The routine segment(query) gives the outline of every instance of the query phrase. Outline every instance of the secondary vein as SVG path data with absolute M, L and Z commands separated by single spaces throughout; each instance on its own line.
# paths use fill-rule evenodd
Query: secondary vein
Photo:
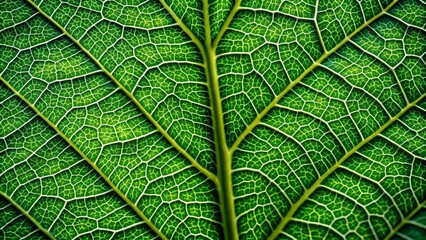
M 394 122 L 397 120 L 405 113 L 414 106 L 426 96 L 426 93 L 425 93 L 411 103 L 404 107 L 400 112 L 390 119 L 382 126 L 372 134 L 366 138 L 348 152 L 330 168 L 308 189 L 304 193 L 297 202 L 293 204 L 288 213 L 283 217 L 278 225 L 269 237 L 268 240 L 275 239 L 281 232 L 288 223 L 292 220 L 293 216 L 296 212 L 315 190 L 319 188 L 322 182 L 332 173 L 341 166 L 344 162 L 364 145 L 369 142 L 390 126 Z
M 151 221 L 126 195 L 122 192 L 118 188 L 95 163 L 74 144 L 67 136 L 36 107 L 27 99 L 21 94 L 2 77 L 0 75 L 0 80 L 10 89 L 14 92 L 14 94 L 22 100 L 32 109 L 51 127 L 55 130 L 57 134 L 63 138 L 87 163 L 94 169 L 119 196 L 122 199 L 128 204 L 147 225 L 163 239 L 166 240 L 168 239 Z
M 327 51 L 316 61 L 309 67 L 295 80 L 288 85 L 281 93 L 276 96 L 273 100 L 246 128 L 238 137 L 232 146 L 230 147 L 230 153 L 232 157 L 233 152 L 237 149 L 239 145 L 245 138 L 260 122 L 263 117 L 291 90 L 307 75 L 319 66 L 323 61 L 349 41 L 358 33 L 384 14 L 395 4 L 400 0 L 395 0 L 391 3 L 378 14 L 370 19 L 366 22 L 360 26 L 353 32 L 344 39 L 329 51 Z
M 217 183 L 217 177 L 212 173 L 208 170 L 202 166 L 171 137 L 167 132 L 152 116 L 141 104 L 134 96 L 131 92 L 126 89 L 97 59 L 86 49 L 69 33 L 58 23 L 53 19 L 49 16 L 34 3 L 30 0 L 27 0 L 30 4 L 34 6 L 38 12 L 39 12 L 57 27 L 71 40 L 106 74 L 129 98 L 147 118 L 172 146 L 187 159 L 191 162 L 191 164 L 209 179 L 216 183 Z
M 41 231 L 50 239 L 55 240 L 56 238 L 46 229 L 35 219 L 24 209 L 17 203 L 11 198 L 3 192 L 1 191 L 0 190 L 0 195 L 8 201 L 25 216 Z
M 159 0 L 162 5 L 175 21 L 178 25 L 191 39 L 194 43 L 198 47 L 203 57 L 204 60 L 206 56 L 204 55 L 205 53 L 204 45 L 203 44 L 196 36 L 177 15 L 171 8 L 164 0 Z
M 228 28 L 233 19 L 235 15 L 238 11 L 240 7 L 241 3 L 242 0 L 236 0 L 236 1 L 228 16 L 223 25 L 219 31 L 218 34 L 214 40 L 212 44 L 212 49 L 215 51 L 224 34 Z
M 390 240 L 401 228 L 407 224 L 409 220 L 413 217 L 425 206 L 426 206 L 426 200 L 425 200 L 419 204 L 408 216 L 401 220 L 401 222 L 390 232 L 389 233 L 384 239 L 385 240 Z

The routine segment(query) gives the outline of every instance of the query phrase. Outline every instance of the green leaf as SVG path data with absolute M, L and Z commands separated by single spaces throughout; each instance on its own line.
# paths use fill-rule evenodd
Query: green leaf
M 158 0 L 142 1 L 120 0 L 30 0 L 26 1 L 2 0 L 0 7 L 0 238 L 9 239 L 92 239 L 422 239 L 425 233 L 426 175 L 426 4 L 423 0 L 338 0 L 326 1 L 304 0 L 234 0 Z

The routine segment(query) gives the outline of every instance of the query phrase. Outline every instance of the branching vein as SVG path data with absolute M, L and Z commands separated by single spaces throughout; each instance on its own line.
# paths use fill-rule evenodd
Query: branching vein
M 51 121 L 37 108 L 27 99 L 14 88 L 2 77 L 0 75 L 0 80 L 10 89 L 32 109 L 51 127 L 85 160 L 106 182 L 137 214 L 147 225 L 163 239 L 168 239 L 151 221 L 128 197 L 124 194 L 94 162 L 85 154 L 60 130 L 58 128 L 55 124 Z

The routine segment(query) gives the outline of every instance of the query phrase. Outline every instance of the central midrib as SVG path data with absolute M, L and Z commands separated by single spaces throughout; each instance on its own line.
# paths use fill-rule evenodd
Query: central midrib
M 215 146 L 215 153 L 217 169 L 217 177 L 219 182 L 218 187 L 219 198 L 221 210 L 221 214 L 225 237 L 227 239 L 236 239 L 238 238 L 235 213 L 233 189 L 232 190 L 231 167 L 231 157 L 228 150 L 225 137 L 223 115 L 219 90 L 216 65 L 216 57 L 215 52 L 206 47 L 206 74 L 209 91 L 209 95 L 211 102 L 211 106 L 213 125 L 213 131 Z
M 218 183 L 217 187 L 218 192 L 223 230 L 224 237 L 228 240 L 238 239 L 238 235 L 235 211 L 233 190 L 232 186 L 231 157 L 227 144 L 225 132 L 225 127 L 223 117 L 222 103 L 220 95 L 217 69 L 216 62 L 216 49 L 212 43 L 210 20 L 209 7 L 208 0 L 203 0 L 203 9 L 205 36 L 204 48 L 202 48 L 205 66 L 205 71 L 212 114 L 214 141 Z

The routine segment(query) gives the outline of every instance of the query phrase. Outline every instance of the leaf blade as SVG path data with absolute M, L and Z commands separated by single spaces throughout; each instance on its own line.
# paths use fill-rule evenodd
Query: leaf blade
M 412 233 L 401 227 L 407 222 L 418 227 L 418 223 L 408 220 L 425 198 L 424 146 L 425 72 L 424 18 L 426 5 L 418 0 L 368 0 L 360 2 L 349 0 L 322 2 L 313 0 L 293 1 L 191 1 L 167 0 L 138 2 L 115 0 L 79 1 L 34 0 L 36 6 L 43 10 L 53 25 L 25 5 L 21 7 L 11 1 L 0 12 L 5 21 L 0 23 L 0 74 L 17 93 L 1 96 L 0 159 L 5 152 L 5 173 L 0 174 L 0 188 L 58 238 L 86 237 L 155 238 L 152 232 L 126 204 L 111 200 L 105 205 L 115 213 L 110 217 L 100 214 L 105 227 L 94 227 L 91 209 L 113 195 L 114 186 L 164 237 L 179 239 L 186 237 L 216 239 L 235 239 L 242 238 L 265 239 L 272 233 L 279 239 L 352 238 L 378 239 L 397 233 L 400 238 Z M 81 192 L 82 186 L 98 176 L 93 167 L 66 167 L 51 178 L 43 175 L 50 169 L 58 169 L 58 161 L 51 160 L 45 171 L 37 167 L 45 159 L 51 159 L 58 146 L 74 147 L 49 134 L 32 134 L 43 128 L 40 119 L 8 103 L 17 95 L 23 97 L 88 158 L 92 159 L 110 186 L 96 183 L 100 192 Z M 72 187 L 49 183 L 43 179 L 68 180 L 62 176 L 71 176 Z M 27 171 L 28 175 L 14 176 L 10 166 L 18 159 L 22 160 L 17 172 Z M 15 152 L 25 155 L 23 149 L 29 148 L 35 156 L 23 161 Z M 118 212 L 133 220 L 119 221 Z M 79 196 L 68 200 L 70 190 Z M 34 173 L 41 174 L 41 188 Z M 94 205 L 80 205 L 83 198 Z M 24 182 L 15 191 L 16 182 Z M 79 176 L 86 171 L 83 180 Z

